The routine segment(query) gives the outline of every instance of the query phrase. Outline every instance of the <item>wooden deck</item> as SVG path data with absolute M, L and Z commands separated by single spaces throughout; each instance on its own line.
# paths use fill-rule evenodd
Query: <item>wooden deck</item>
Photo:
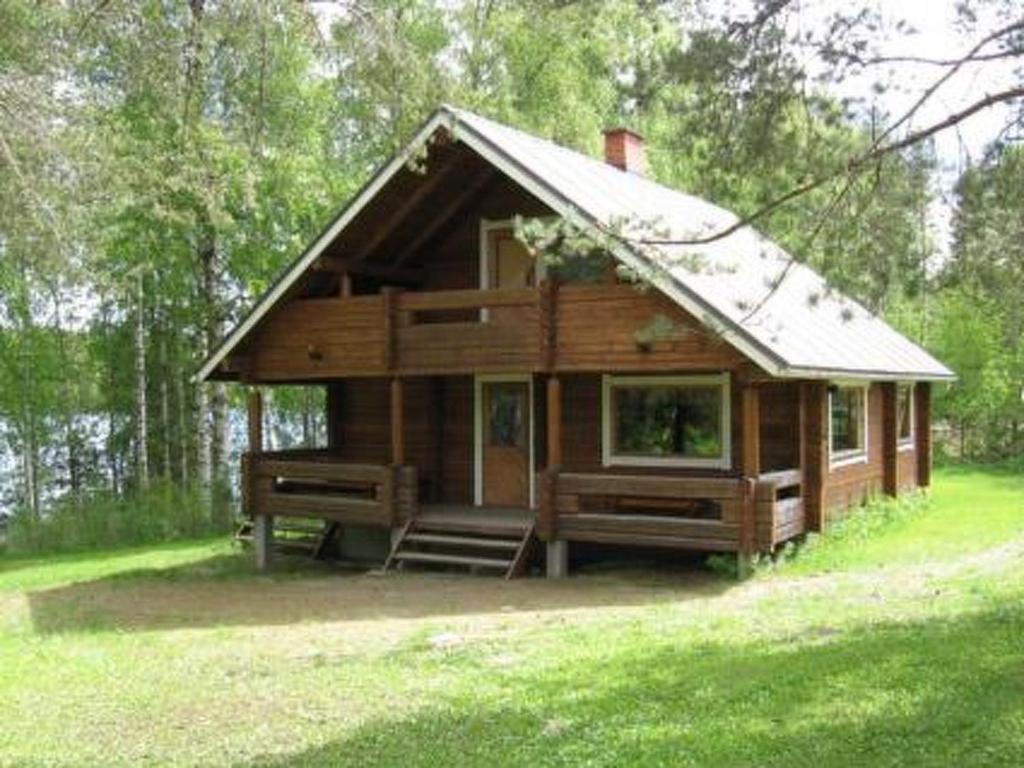
M 362 525 L 399 530 L 413 520 L 419 529 L 446 535 L 483 536 L 519 540 L 536 526 L 540 539 L 655 546 L 711 551 L 751 552 L 769 549 L 804 532 L 807 527 L 802 487 L 803 475 L 799 470 L 765 473 L 756 480 L 738 477 L 681 477 L 541 472 L 539 509 L 484 507 L 445 503 L 419 504 L 415 467 L 344 463 L 322 450 L 248 454 L 243 459 L 244 505 L 249 516 L 318 518 L 343 525 Z

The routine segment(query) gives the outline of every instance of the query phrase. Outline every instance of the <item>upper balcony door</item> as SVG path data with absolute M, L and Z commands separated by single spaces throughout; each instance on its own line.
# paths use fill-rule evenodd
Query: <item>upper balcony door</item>
M 527 248 L 515 237 L 514 224 L 511 220 L 498 221 L 482 220 L 481 224 L 480 253 L 480 266 L 481 288 L 485 290 L 506 289 L 520 289 L 534 287 L 538 284 L 538 266 Z M 503 322 L 514 320 L 517 309 L 485 309 L 482 314 L 483 321 Z

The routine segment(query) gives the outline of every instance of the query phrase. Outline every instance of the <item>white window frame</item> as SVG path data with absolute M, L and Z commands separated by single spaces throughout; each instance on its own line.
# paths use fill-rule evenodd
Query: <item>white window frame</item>
M 915 382 L 898 382 L 897 385 L 897 445 L 898 451 L 908 451 L 913 450 L 915 446 L 916 430 L 915 397 Z M 899 404 L 899 390 L 904 387 L 909 389 L 909 419 L 910 433 L 908 437 L 901 437 L 899 434 L 898 412 Z
M 602 378 L 602 464 L 606 467 L 619 466 L 711 468 L 727 470 L 732 468 L 731 419 L 731 390 L 730 373 L 724 372 L 720 374 L 704 375 L 646 375 L 624 376 L 605 374 Z M 716 458 L 683 457 L 679 456 L 652 457 L 621 455 L 613 453 L 612 394 L 612 389 L 617 386 L 637 387 L 648 386 L 702 386 L 718 385 L 722 393 L 720 414 L 722 455 Z
M 830 465 L 830 470 L 856 464 L 869 463 L 869 434 L 870 384 L 858 382 L 832 382 L 828 395 L 828 445 Z M 863 396 L 862 421 L 863 448 L 835 452 L 833 448 L 833 391 L 832 387 L 843 389 L 856 389 L 861 391 Z

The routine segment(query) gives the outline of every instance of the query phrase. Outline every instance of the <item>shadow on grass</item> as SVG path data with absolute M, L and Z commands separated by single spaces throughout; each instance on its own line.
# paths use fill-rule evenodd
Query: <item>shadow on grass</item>
M 501 766 L 505 765 L 684 766 L 778 766 L 1024 765 L 1024 665 L 1021 654 L 1024 631 L 1024 607 L 1011 608 L 918 623 L 873 625 L 842 633 L 822 629 L 788 639 L 747 643 L 685 645 L 668 638 L 654 645 L 610 637 L 605 651 L 580 647 L 577 655 L 566 649 L 553 666 L 495 669 L 467 666 L 476 679 L 462 680 L 456 692 L 405 717 L 374 720 L 340 738 L 308 750 L 258 759 L 254 764 L 268 768 L 291 766 Z M 392 689 L 388 695 L 397 699 L 404 691 Z
M 306 558 L 277 558 L 272 575 L 256 575 L 249 554 L 237 551 L 163 568 L 137 568 L 26 594 L 35 631 L 42 633 L 115 630 L 120 631 L 241 626 L 274 626 L 313 622 L 342 622 L 453 617 L 463 615 L 528 611 L 564 611 L 578 608 L 640 605 L 720 594 L 736 584 L 733 580 L 715 575 L 689 561 L 657 564 L 656 571 L 637 561 L 588 570 L 585 575 L 555 582 L 536 577 L 508 582 L 497 577 L 422 572 L 381 574 L 343 569 Z

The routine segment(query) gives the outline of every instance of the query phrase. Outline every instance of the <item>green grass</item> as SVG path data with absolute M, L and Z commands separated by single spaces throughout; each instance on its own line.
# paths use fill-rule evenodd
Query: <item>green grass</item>
M 842 523 L 826 538 L 812 543 L 789 568 L 789 572 L 807 574 L 823 571 L 878 567 L 884 568 L 931 561 L 938 561 L 988 549 L 1024 534 L 1024 471 L 994 466 L 983 471 L 969 467 L 946 467 L 937 472 L 935 488 L 926 505 L 914 500 L 902 502 L 883 501 L 865 515 L 855 515 Z
M 382 578 L 303 568 L 265 577 L 251 575 L 245 557 L 220 540 L 203 540 L 132 551 L 0 562 L 0 765 L 261 765 L 274 766 L 597 765 L 704 766 L 1021 765 L 1024 756 L 1024 484 L 1018 475 L 960 468 L 938 472 L 932 503 L 919 509 L 881 510 L 810 547 L 787 565 L 742 584 L 690 572 L 582 576 L 563 583 L 415 576 Z

